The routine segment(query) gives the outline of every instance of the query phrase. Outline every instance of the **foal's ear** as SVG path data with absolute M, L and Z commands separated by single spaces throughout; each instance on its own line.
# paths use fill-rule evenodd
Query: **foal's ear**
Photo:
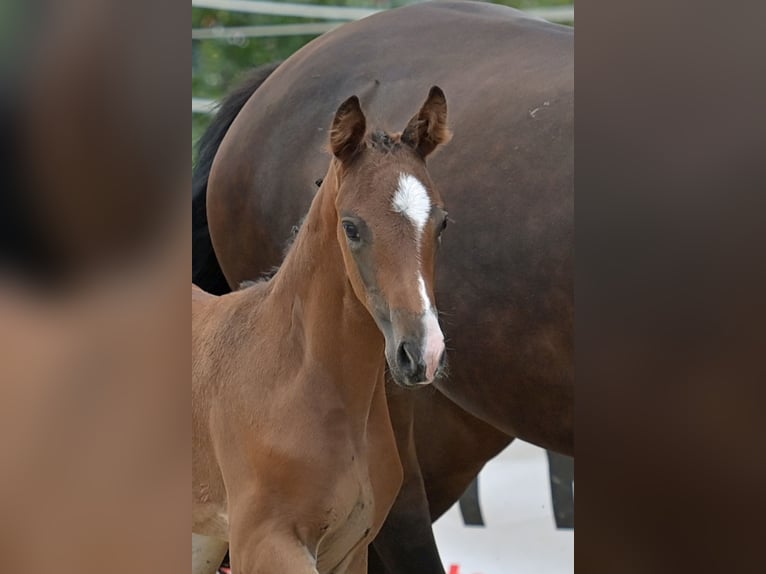
M 332 153 L 342 162 L 348 162 L 361 150 L 366 128 L 366 120 L 359 103 L 357 96 L 352 96 L 341 104 L 335 114 L 330 134 L 330 145 Z
M 438 86 L 434 86 L 430 89 L 428 97 L 418 113 L 411 119 L 401 135 L 401 141 L 411 147 L 423 158 L 430 154 L 437 146 L 448 142 L 451 138 L 451 133 L 447 126 L 447 107 L 445 95 Z

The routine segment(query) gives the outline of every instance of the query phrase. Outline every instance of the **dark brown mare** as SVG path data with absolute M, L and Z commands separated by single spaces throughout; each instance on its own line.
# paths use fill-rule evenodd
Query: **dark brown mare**
M 386 363 L 395 382 L 405 388 L 428 385 L 441 373 L 446 349 L 437 317 L 433 293 L 436 253 L 448 213 L 426 170 L 424 158 L 448 139 L 446 99 L 436 86 L 400 135 L 377 131 L 366 135 L 366 120 L 354 95 L 337 109 L 328 138 L 333 158 L 301 229 L 280 270 L 270 279 L 218 298 L 192 287 L 193 443 L 193 570 L 199 573 L 216 571 L 229 541 L 234 572 L 271 574 L 366 573 L 368 544 L 378 532 L 400 488 L 403 476 L 385 394 Z
M 451 358 L 450 376 L 432 388 L 412 393 L 390 391 L 389 402 L 405 465 L 404 488 L 374 546 L 392 572 L 443 573 L 430 532 L 430 521 L 453 504 L 484 464 L 515 437 L 567 455 L 573 452 L 572 412 L 573 408 L 573 30 L 530 18 L 509 8 L 483 3 L 442 2 L 419 4 L 386 12 L 346 25 L 311 42 L 271 73 L 257 73 L 227 100 L 204 139 L 194 181 L 194 279 L 221 293 L 243 280 L 258 277 L 280 261 L 284 243 L 312 200 L 315 179 L 323 172 L 322 145 L 335 102 L 346 93 L 358 93 L 367 111 L 393 122 L 405 122 L 411 92 L 437 83 L 449 94 L 454 143 L 437 154 L 431 174 L 456 216 L 442 249 L 438 277 L 440 310 Z M 415 409 L 415 446 L 408 442 L 408 413 Z M 304 127 L 313 126 L 307 139 Z

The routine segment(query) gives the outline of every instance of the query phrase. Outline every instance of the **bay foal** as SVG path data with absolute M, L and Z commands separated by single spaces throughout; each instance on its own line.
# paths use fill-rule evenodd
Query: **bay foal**
M 426 170 L 425 157 L 448 139 L 446 100 L 437 86 L 401 134 L 367 133 L 366 120 L 355 95 L 344 102 L 336 112 L 330 134 L 332 161 L 284 264 L 272 279 L 218 298 L 192 287 L 193 427 L 193 571 L 214 573 L 229 544 L 234 573 L 294 574 L 365 573 L 367 568 L 367 546 L 379 530 L 401 486 L 402 472 L 383 387 L 386 361 L 395 383 L 407 388 L 432 383 L 444 364 L 444 345 L 433 296 L 436 251 L 447 219 L 444 205 Z

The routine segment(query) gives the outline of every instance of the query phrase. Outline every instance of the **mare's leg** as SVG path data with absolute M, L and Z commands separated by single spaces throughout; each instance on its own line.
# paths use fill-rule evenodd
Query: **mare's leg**
M 217 571 L 225 555 L 228 548 L 228 542 L 215 538 L 192 533 L 192 574 L 215 574 Z
M 514 439 L 510 436 L 468 413 L 434 388 L 429 388 L 417 393 L 415 400 L 415 441 L 419 465 L 428 499 L 431 520 L 435 520 L 450 508 L 461 496 L 486 463 L 497 455 Z
M 382 561 L 375 548 L 374 542 L 368 547 L 368 568 L 367 572 L 370 574 L 384 574 L 387 572 L 385 566 Z
M 395 430 L 400 459 L 404 470 L 403 484 L 383 526 L 373 542 L 368 572 L 374 574 L 394 573 L 399 574 L 445 574 L 434 539 L 428 503 L 415 447 L 413 425 L 414 399 L 416 392 L 404 390 L 388 385 L 388 403 L 391 420 Z

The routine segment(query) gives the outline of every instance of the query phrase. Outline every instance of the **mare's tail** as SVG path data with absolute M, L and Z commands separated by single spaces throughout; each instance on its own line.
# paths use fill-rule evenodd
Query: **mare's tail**
M 264 65 L 253 70 L 238 87 L 228 94 L 222 102 L 215 116 L 197 144 L 198 158 L 193 170 L 192 181 L 192 281 L 207 292 L 219 295 L 231 291 L 217 260 L 212 244 L 208 226 L 206 207 L 206 199 L 208 180 L 214 158 L 225 135 L 241 109 L 257 89 L 278 66 L 278 62 Z

